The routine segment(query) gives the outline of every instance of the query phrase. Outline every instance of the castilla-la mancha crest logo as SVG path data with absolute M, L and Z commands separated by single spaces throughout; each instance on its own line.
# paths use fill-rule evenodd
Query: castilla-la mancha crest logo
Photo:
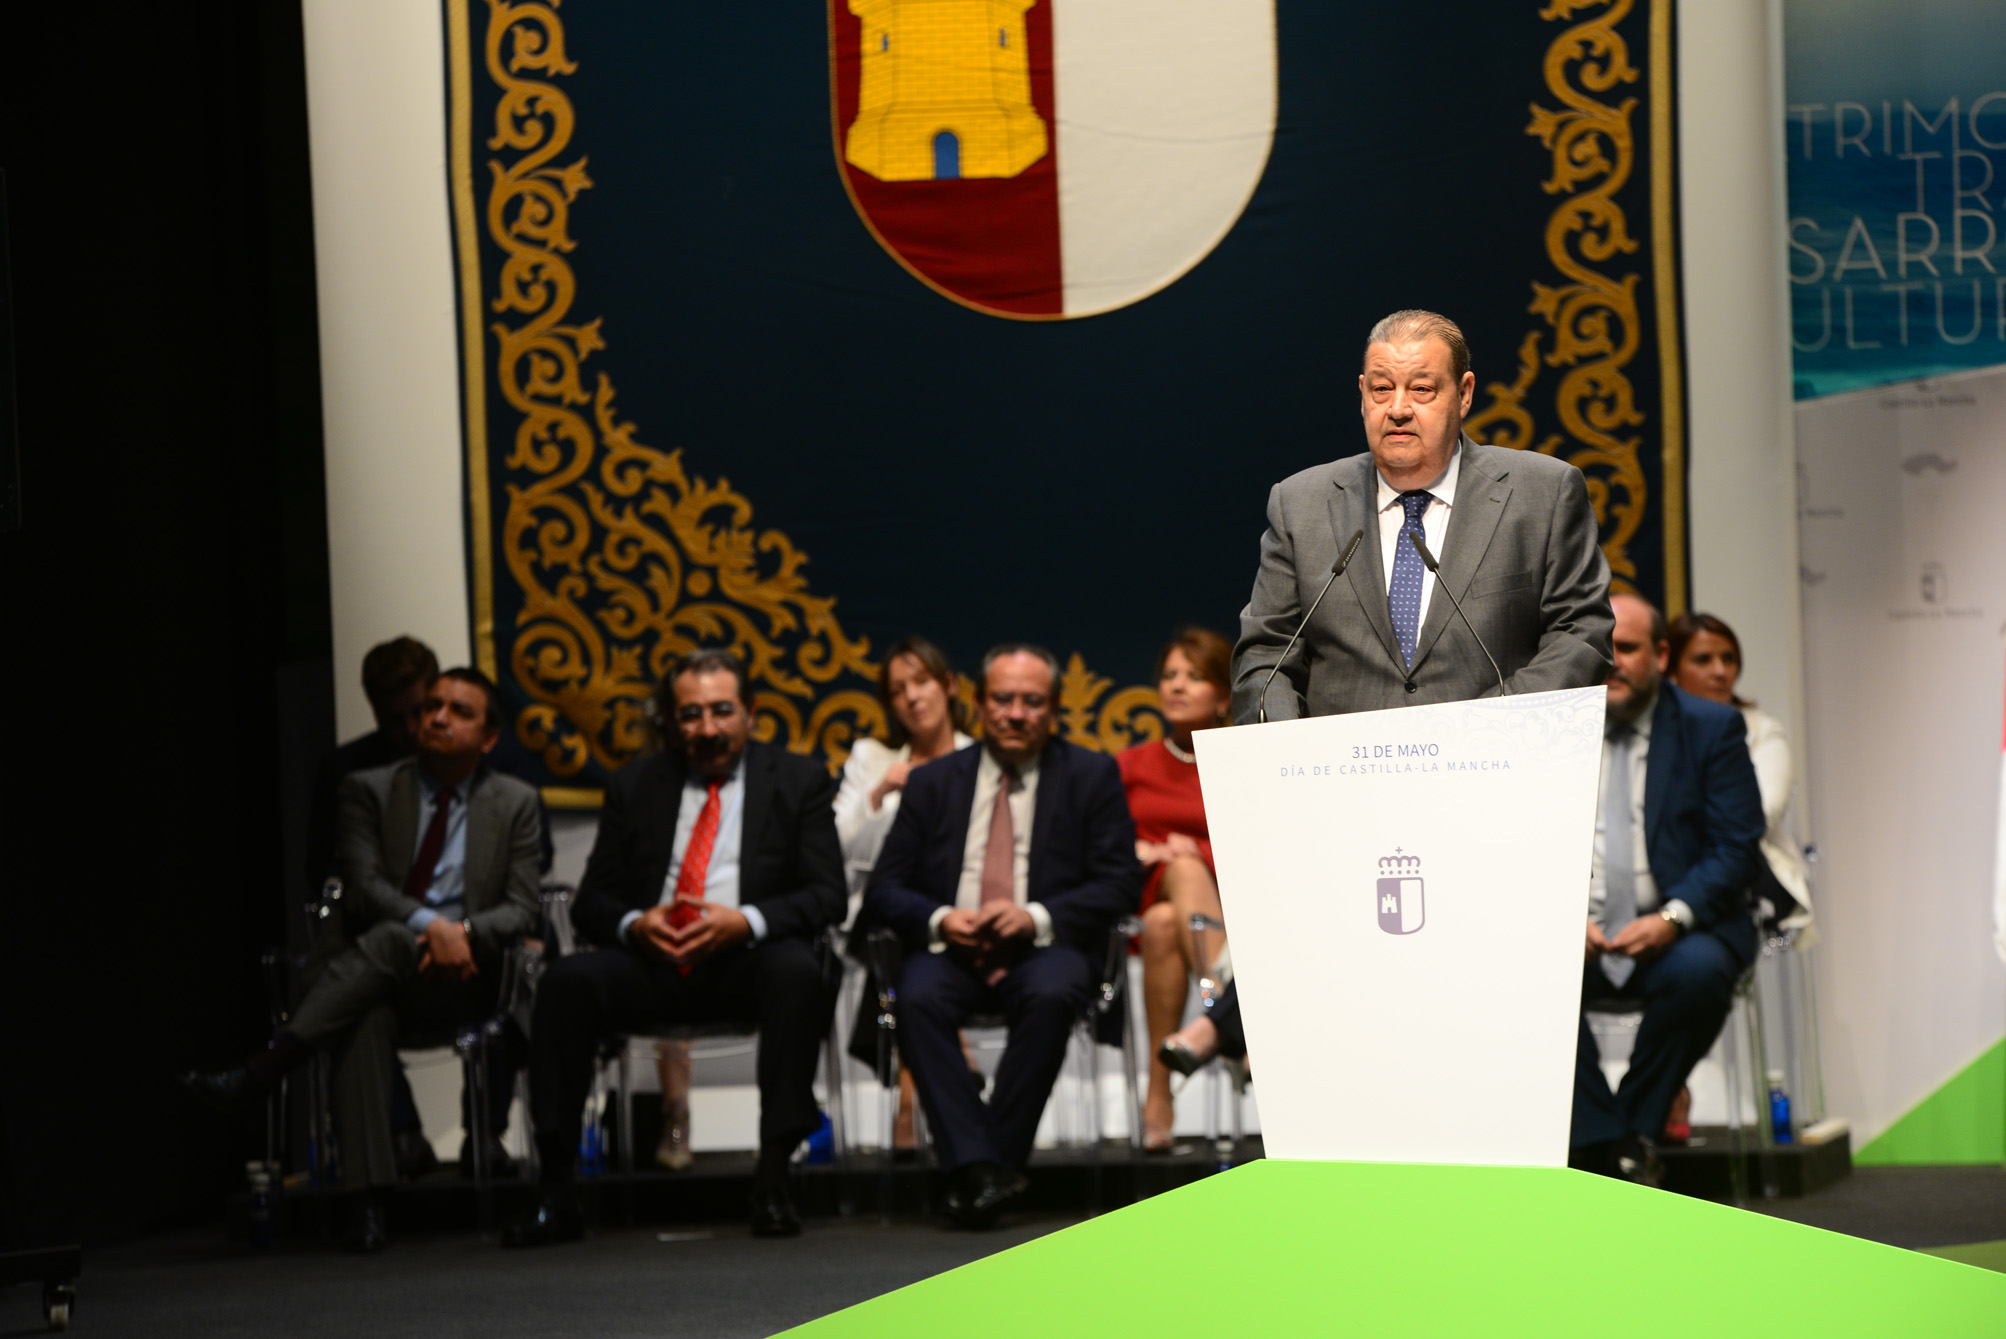
M 991 315 L 1037 320 L 1083 316 L 1116 309 L 1163 290 L 1200 262 L 1232 229 L 1265 169 L 1277 107 L 1274 0 L 828 0 L 835 155 L 847 191 L 874 236 L 910 273 L 944 296 Z
M 1425 922 L 1424 884 L 1419 857 L 1405 854 L 1403 848 L 1396 848 L 1396 853 L 1379 859 L 1376 899 L 1379 927 L 1389 933 L 1399 935 L 1411 934 L 1421 929 Z

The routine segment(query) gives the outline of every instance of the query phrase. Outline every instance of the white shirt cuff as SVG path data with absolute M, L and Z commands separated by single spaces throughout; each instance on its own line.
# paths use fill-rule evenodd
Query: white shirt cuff
M 1667 901 L 1661 909 L 1664 914 L 1675 921 L 1683 932 L 1690 932 L 1695 928 L 1696 918 L 1690 906 L 1682 899 L 1675 898 Z
M 407 926 L 416 933 L 422 934 L 432 921 L 439 919 L 439 913 L 428 907 L 421 907 L 410 915 L 407 919 Z
M 622 943 L 628 942 L 629 931 L 632 925 L 642 917 L 642 911 L 630 911 L 623 916 L 618 923 L 616 934 L 616 939 Z
M 1035 947 L 1045 947 L 1053 943 L 1055 938 L 1052 919 L 1050 913 L 1040 902 L 1026 902 L 1026 909 L 1033 920 L 1036 928 L 1033 941 Z
M 947 946 L 941 935 L 940 926 L 947 914 L 954 909 L 951 905 L 942 905 L 934 910 L 930 915 L 928 923 L 928 949 L 933 952 L 943 952 Z
M 748 905 L 739 908 L 751 929 L 753 943 L 762 942 L 768 931 L 767 922 L 761 911 L 755 906 Z

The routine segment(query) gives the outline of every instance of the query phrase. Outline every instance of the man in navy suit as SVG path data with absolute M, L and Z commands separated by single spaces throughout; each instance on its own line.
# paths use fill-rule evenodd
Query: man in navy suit
M 1111 926 L 1138 906 L 1142 879 L 1125 792 L 1114 760 L 1053 738 L 1059 670 L 1056 658 L 1041 647 L 1012 642 L 987 653 L 978 683 L 985 742 L 914 769 L 865 895 L 859 923 L 894 929 L 906 950 L 897 983 L 899 1047 L 928 1115 L 941 1162 L 949 1172 L 948 1214 L 968 1227 L 988 1227 L 1020 1192 L 1037 1125 L 1063 1061 L 1071 1025 L 1089 1001 Z M 987 1104 L 970 1079 L 957 1031 L 968 1015 L 1001 1011 L 1009 1021 L 1009 1039 Z
M 1610 1091 L 1585 1014 L 1580 1025 L 1569 1165 L 1652 1183 L 1658 1172 L 1650 1141 L 1661 1131 L 1673 1098 L 1720 1031 L 1736 984 L 1757 950 L 1746 894 L 1756 874 L 1764 817 L 1740 711 L 1684 693 L 1663 680 L 1669 650 L 1663 616 L 1641 597 L 1613 597 L 1615 670 L 1608 682 L 1607 722 L 1585 944 L 1584 1003 L 1611 999 L 1643 1002 L 1643 1014 L 1628 1069 L 1618 1090 Z

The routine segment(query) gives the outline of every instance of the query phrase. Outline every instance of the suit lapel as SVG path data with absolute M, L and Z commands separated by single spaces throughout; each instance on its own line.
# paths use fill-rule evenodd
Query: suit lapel
M 421 792 L 414 760 L 405 760 L 392 773 L 381 822 L 384 845 L 384 865 L 386 873 L 401 887 L 408 875 L 416 850 Z
M 1367 620 L 1398 671 L 1404 675 L 1406 671 L 1391 624 L 1376 507 L 1377 475 L 1369 452 L 1359 454 L 1336 473 L 1336 488 L 1330 506 L 1335 540 L 1341 547 L 1355 531 L 1364 530 L 1363 539 L 1344 577 Z
M 766 848 L 760 843 L 761 831 L 771 816 L 776 766 L 774 756 L 768 747 L 755 741 L 748 744 L 743 758 L 744 780 L 739 851 L 740 878 L 739 901 L 742 906 L 759 899 L 754 889 L 748 887 L 752 855 Z
M 469 789 L 465 833 L 465 863 L 463 873 L 463 886 L 467 909 L 471 911 L 483 910 L 497 902 L 500 885 L 496 864 L 500 854 L 496 849 L 496 793 L 494 787 L 488 784 L 489 774 L 484 766 L 474 773 Z
M 1027 900 L 1039 900 L 1037 891 L 1044 886 L 1042 880 L 1046 855 L 1050 845 L 1050 817 L 1057 803 L 1057 792 L 1065 783 L 1068 760 L 1066 744 L 1056 738 L 1048 742 L 1040 759 L 1037 791 L 1034 800 L 1026 878 Z
M 1512 489 L 1502 476 L 1484 471 L 1473 444 L 1465 437 L 1455 499 L 1438 561 L 1437 588 L 1416 643 L 1415 668 L 1423 662 L 1449 621 L 1456 617 L 1451 598 L 1441 597 L 1441 587 L 1446 585 L 1456 601 L 1464 597 L 1497 529 Z
M 951 906 L 955 902 L 971 822 L 976 780 L 984 746 L 978 743 L 953 755 L 944 765 L 950 768 L 944 795 L 944 817 L 949 826 L 938 848 L 938 856 L 944 867 L 937 872 L 942 881 L 942 901 Z
M 1675 687 L 1661 682 L 1658 701 L 1654 707 L 1651 734 L 1646 759 L 1644 823 L 1647 854 L 1654 847 L 1667 804 L 1666 792 L 1671 778 L 1681 774 L 1683 762 L 1682 712 Z

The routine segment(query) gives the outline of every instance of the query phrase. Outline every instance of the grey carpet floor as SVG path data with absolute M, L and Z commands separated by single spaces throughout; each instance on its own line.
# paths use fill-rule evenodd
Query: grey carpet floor
M 301 1339 L 394 1335 L 479 1339 L 589 1335 L 593 1338 L 767 1335 L 1043 1235 L 1075 1219 L 1026 1216 L 990 1234 L 971 1234 L 920 1223 L 811 1222 L 805 1237 L 790 1241 L 753 1240 L 740 1225 L 677 1229 L 637 1228 L 599 1232 L 582 1244 L 516 1253 L 461 1235 L 399 1240 L 383 1256 L 365 1259 L 304 1245 L 261 1257 L 206 1230 L 87 1252 L 72 1333 L 85 1336 L 284 1336 Z M 0 1290 L 0 1339 L 42 1333 L 38 1293 L 23 1287 Z
M 429 1339 L 588 1335 L 592 1338 L 767 1335 L 1064 1227 L 1076 1218 L 1023 1216 L 994 1234 L 972 1235 L 909 1219 L 889 1227 L 872 1222 L 813 1220 L 799 1241 L 754 1241 L 741 1226 L 609 1229 L 579 1245 L 511 1253 L 462 1233 L 406 1237 L 380 1258 L 360 1259 L 333 1249 L 298 1244 L 266 1257 L 224 1240 L 213 1228 L 87 1251 L 74 1332 L 86 1336 L 296 1336 L 302 1339 L 421 1334 Z M 2006 1168 L 1866 1168 L 1814 1196 L 1757 1207 L 1779 1217 L 1911 1249 L 2006 1239 Z M 0 1339 L 42 1333 L 38 1297 L 26 1287 L 0 1290 Z

